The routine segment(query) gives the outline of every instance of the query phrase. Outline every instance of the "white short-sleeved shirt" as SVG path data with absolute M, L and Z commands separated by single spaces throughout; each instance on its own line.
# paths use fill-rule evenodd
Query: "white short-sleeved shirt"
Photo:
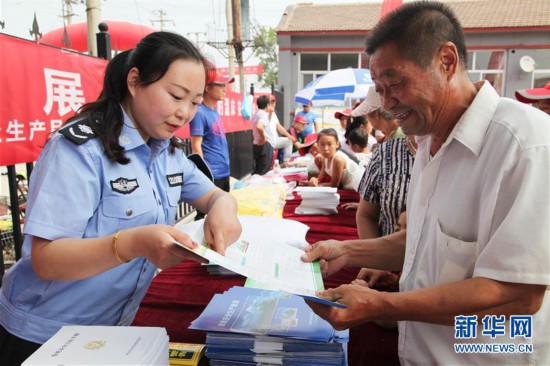
M 343 189 L 353 190 L 357 191 L 360 182 L 365 170 L 364 167 L 361 167 L 356 163 L 349 158 L 346 154 L 341 151 L 336 151 L 336 152 L 333 158 L 330 162 L 327 158 L 324 159 L 325 171 L 328 176 L 332 177 L 333 173 L 333 165 L 334 159 L 337 156 L 343 157 L 345 159 L 346 163 L 341 180 L 341 185 Z
M 461 118 L 442 147 L 432 159 L 429 155 L 430 136 L 418 138 L 419 147 L 415 162 L 407 204 L 408 217 L 406 255 L 400 286 L 401 291 L 408 291 L 475 277 L 484 277 L 506 282 L 550 285 L 550 117 L 534 108 L 510 99 L 499 97 L 490 84 L 485 81 L 471 105 Z M 399 355 L 402 364 L 489 364 L 550 365 L 550 336 L 550 301 L 548 289 L 542 307 L 533 317 L 533 338 L 528 340 L 522 338 L 510 339 L 510 322 L 506 322 L 506 334 L 493 340 L 488 336 L 481 335 L 482 319 L 478 319 L 477 338 L 465 341 L 455 339 L 455 327 L 407 321 L 399 322 Z M 493 354 L 489 353 L 457 354 L 452 344 L 465 343 L 533 343 L 533 354 Z
M 125 156 L 131 160 L 126 166 L 109 160 L 98 137 L 89 138 L 80 145 L 57 133 L 46 144 L 31 175 L 25 223 L 22 257 L 4 276 L 0 297 L 0 322 L 11 334 L 36 343 L 44 343 L 64 325 L 127 325 L 131 324 L 156 270 L 155 266 L 145 258 L 141 257 L 92 277 L 77 281 L 43 281 L 35 274 L 31 261 L 31 242 L 33 236 L 54 240 L 62 238 L 87 238 L 107 236 L 121 230 L 152 224 L 173 225 L 179 201 L 189 202 L 198 199 L 214 187 L 212 182 L 177 148 L 174 153 L 169 153 L 169 141 L 151 139 L 147 144 L 124 112 L 124 124 L 118 141 L 125 149 Z M 73 135 L 86 137 L 91 128 L 79 120 L 67 126 Z
M 277 124 L 280 124 L 280 122 L 277 115 L 274 110 L 271 114 L 271 118 L 269 118 L 269 113 L 268 115 L 269 125 L 266 131 L 266 137 L 267 141 L 271 144 L 271 146 L 275 148 L 277 139 L 279 136 L 277 130 Z
M 258 145 L 259 140 L 260 136 L 257 128 L 257 124 L 260 123 L 264 126 L 264 136 L 267 142 L 269 142 L 270 127 L 269 114 L 264 110 L 259 109 L 253 117 L 252 119 L 253 143 L 254 145 Z

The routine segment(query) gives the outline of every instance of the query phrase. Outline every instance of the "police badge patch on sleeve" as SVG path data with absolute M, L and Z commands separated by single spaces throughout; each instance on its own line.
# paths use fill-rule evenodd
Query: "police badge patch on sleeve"
M 183 173 L 178 173 L 174 174 L 168 175 L 166 177 L 169 185 L 170 187 L 181 186 L 183 185 Z
M 80 145 L 92 138 L 96 137 L 96 134 L 91 126 L 89 118 L 84 118 L 74 123 L 72 123 L 60 129 L 59 132 L 74 143 Z
M 136 190 L 139 186 L 137 179 L 131 179 L 119 177 L 118 179 L 110 181 L 111 187 L 113 191 L 123 194 L 127 194 L 131 193 Z

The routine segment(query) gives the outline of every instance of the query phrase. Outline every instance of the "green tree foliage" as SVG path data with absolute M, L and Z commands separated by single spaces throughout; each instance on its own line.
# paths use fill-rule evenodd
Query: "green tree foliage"
M 260 26 L 260 27 L 253 40 L 254 48 L 254 54 L 259 60 L 264 69 L 264 73 L 259 75 L 258 76 L 258 81 L 262 87 L 270 87 L 272 83 L 277 84 L 278 71 L 277 60 L 278 48 L 275 29 L 271 27 Z

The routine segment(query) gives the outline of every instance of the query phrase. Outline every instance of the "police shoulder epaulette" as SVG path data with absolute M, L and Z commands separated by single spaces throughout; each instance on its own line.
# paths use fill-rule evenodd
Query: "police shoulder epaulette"
M 80 145 L 93 138 L 97 136 L 94 130 L 91 125 L 91 118 L 83 118 L 67 125 L 60 129 L 59 132 L 75 144 Z

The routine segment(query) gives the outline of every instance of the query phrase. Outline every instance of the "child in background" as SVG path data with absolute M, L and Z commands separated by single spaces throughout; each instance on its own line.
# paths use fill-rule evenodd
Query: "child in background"
M 304 158 L 308 158 L 306 166 L 307 168 L 308 178 L 319 175 L 320 168 L 322 163 L 322 157 L 319 153 L 317 143 L 318 134 L 311 134 L 306 137 L 298 150 L 299 155 Z M 301 185 L 309 185 L 309 181 L 305 181 L 298 183 Z
M 334 117 L 339 120 L 339 127 L 335 128 L 335 129 L 338 134 L 340 144 L 342 151 L 352 158 L 352 160 L 357 158 L 355 154 L 350 147 L 346 142 L 347 138 L 347 134 L 352 123 L 350 115 L 351 115 L 352 109 L 348 108 L 340 111 L 335 112 Z
M 341 187 L 345 189 L 350 189 L 357 190 L 364 169 L 354 162 L 345 154 L 339 150 L 340 146 L 337 132 L 332 128 L 328 128 L 321 131 L 318 135 L 317 141 L 319 152 L 323 158 L 320 170 L 319 176 L 310 178 L 309 183 L 310 186 L 320 186 Z
M 369 134 L 364 129 L 360 128 L 356 128 L 350 132 L 347 139 L 347 143 L 350 147 L 357 157 L 359 161 L 359 166 L 366 168 L 371 160 L 372 153 L 369 149 L 368 145 L 369 139 Z

